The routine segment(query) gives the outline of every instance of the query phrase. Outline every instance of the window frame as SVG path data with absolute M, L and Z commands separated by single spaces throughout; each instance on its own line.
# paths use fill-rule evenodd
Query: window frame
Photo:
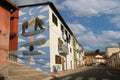
M 58 21 L 56 16 L 52 13 L 52 21 L 57 27 L 58 25 Z

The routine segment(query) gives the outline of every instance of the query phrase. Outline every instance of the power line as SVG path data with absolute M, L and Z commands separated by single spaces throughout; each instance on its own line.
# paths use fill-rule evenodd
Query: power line
M 120 8 L 120 6 L 115 6 L 117 7 L 107 8 L 109 9 L 104 9 L 95 13 L 90 13 L 86 14 L 87 16 L 98 15 L 96 14 L 101 14 L 108 11 L 113 10 Z

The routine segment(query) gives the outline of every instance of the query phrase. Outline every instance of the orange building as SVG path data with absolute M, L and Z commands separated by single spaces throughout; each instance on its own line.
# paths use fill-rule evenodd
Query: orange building
M 92 62 L 92 56 L 89 55 L 85 55 L 85 63 L 86 65 L 90 65 Z
M 8 62 L 9 47 L 9 43 L 10 31 L 10 19 L 11 15 L 14 15 L 14 13 L 18 8 L 12 3 L 8 0 L 1 0 L 0 3 L 0 75 L 2 71 L 2 67 L 4 70 L 4 66 L 5 68 Z
M 11 14 L 10 23 L 10 40 L 9 49 L 10 51 L 14 51 L 17 50 L 18 42 L 18 35 L 17 37 L 18 29 L 18 10 L 16 10 Z

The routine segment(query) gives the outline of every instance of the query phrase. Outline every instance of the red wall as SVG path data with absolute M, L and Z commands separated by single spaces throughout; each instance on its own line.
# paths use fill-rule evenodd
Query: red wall
M 13 32 L 18 33 L 18 10 L 15 11 L 15 12 L 11 14 L 11 19 L 12 17 L 11 21 L 10 32 L 11 33 Z M 18 34 L 12 39 L 10 39 L 10 44 L 9 46 L 10 50 L 9 48 L 10 51 L 17 50 L 18 42 Z
M 2 63 L 2 65 L 7 63 L 8 59 L 9 45 L 9 38 L 10 24 L 10 12 L 4 8 L 0 6 L 0 66 Z

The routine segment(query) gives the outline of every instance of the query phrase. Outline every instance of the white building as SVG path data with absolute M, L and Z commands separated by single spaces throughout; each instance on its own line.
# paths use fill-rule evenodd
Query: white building
M 75 54 L 74 54 L 77 49 L 82 51 L 81 54 L 82 57 L 80 58 L 79 56 L 79 61 L 82 60 L 80 64 L 84 64 L 83 58 L 84 56 L 84 51 L 81 45 L 79 45 L 72 32 L 59 13 L 53 4 L 54 3 L 48 2 L 39 4 L 32 5 L 28 5 L 20 6 L 19 15 L 19 37 L 18 52 L 19 62 L 37 69 L 48 72 L 61 71 L 73 69 L 75 68 L 74 58 Z M 77 47 L 73 45 L 76 44 L 77 46 Z M 26 22 L 27 20 L 27 24 L 25 24 Z M 74 42 L 75 39 L 75 44 Z
M 113 55 L 113 53 L 120 51 L 120 48 L 118 47 L 107 47 L 106 50 L 106 56 L 109 57 L 112 55 Z
M 120 69 L 120 52 L 118 52 L 114 53 L 114 54 L 110 56 L 109 61 L 109 66 L 116 69 Z
M 118 69 L 120 69 L 120 48 L 118 47 L 109 47 L 111 48 L 107 48 L 107 52 L 106 52 L 108 56 L 107 55 L 108 59 L 108 65 L 113 68 Z

